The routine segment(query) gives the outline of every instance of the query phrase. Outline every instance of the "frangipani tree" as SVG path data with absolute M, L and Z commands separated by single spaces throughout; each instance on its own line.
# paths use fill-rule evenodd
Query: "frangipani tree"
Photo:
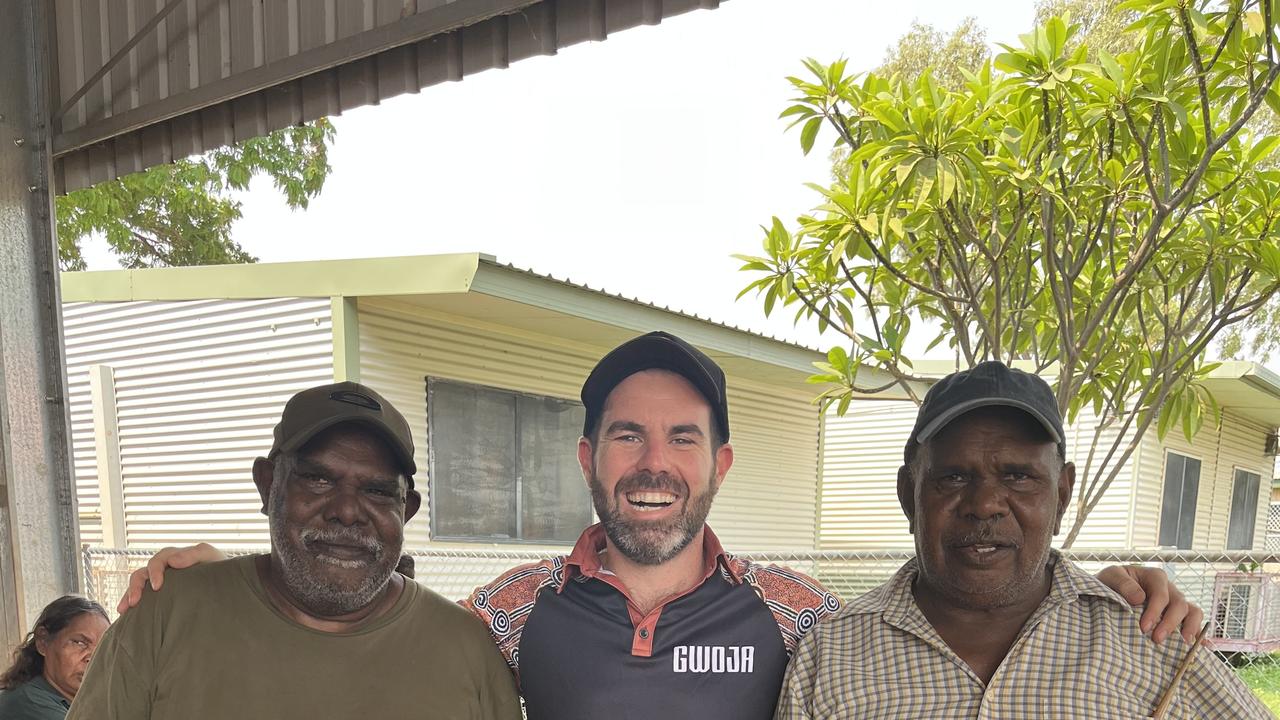
M 791 80 L 802 95 L 782 116 L 795 118 L 804 152 L 810 152 L 824 128 L 851 151 L 846 173 L 828 187 L 813 186 L 825 200 L 790 227 L 776 218 L 765 230 L 763 255 L 743 257 L 745 270 L 759 275 L 742 293 L 759 293 L 766 311 L 792 305 L 797 317 L 840 332 L 849 343 L 833 348 L 812 381 L 833 384 L 819 399 L 843 414 L 854 395 L 888 389 L 859 383 L 860 367 L 883 368 L 909 395 L 918 378 L 904 349 L 914 328 L 929 328 L 931 348 L 945 342 L 964 366 L 990 359 L 1025 362 L 1053 378 L 1060 408 L 1070 422 L 1088 407 L 1099 421 L 1086 461 L 1078 470 L 1076 513 L 1064 545 L 1069 547 L 1149 427 L 1192 435 L 1219 410 L 1199 382 L 1215 367 L 1204 356 L 1214 336 L 1251 315 L 1280 289 L 1280 175 L 1264 162 L 1280 145 L 1280 136 L 1251 134 L 1243 129 L 1264 103 L 1280 109 L 1276 34 L 1280 0 L 1218 4 L 1202 0 L 1143 0 L 1124 4 L 1140 14 L 1128 31 L 1131 50 L 1115 56 L 1080 45 L 1068 52 L 1075 27 L 1054 17 L 972 73 L 961 91 L 942 90 L 927 73 L 916 81 L 846 74 L 845 62 L 805 62 L 812 78 Z

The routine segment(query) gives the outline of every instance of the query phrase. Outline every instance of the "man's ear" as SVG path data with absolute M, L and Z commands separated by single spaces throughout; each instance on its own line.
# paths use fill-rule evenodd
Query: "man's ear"
M 715 452 L 715 484 L 718 491 L 734 461 L 734 454 L 732 445 L 726 442 L 719 447 Z
M 577 457 L 584 480 L 589 484 L 593 473 L 594 463 L 594 449 L 590 441 L 584 436 L 578 440 Z
M 915 491 L 915 482 L 911 467 L 904 465 L 899 468 L 897 476 L 897 494 L 901 508 L 909 521 L 909 531 L 914 535 Z
M 1073 494 L 1075 479 L 1075 468 L 1074 463 L 1063 463 L 1058 482 L 1058 510 L 1054 528 L 1054 536 L 1059 533 L 1062 520 Z
M 259 493 L 262 503 L 261 513 L 268 516 L 268 506 L 271 488 L 274 480 L 274 463 L 266 458 L 259 457 L 254 460 L 252 471 L 254 483 Z
M 421 494 L 415 489 L 407 489 L 404 520 L 405 524 L 416 515 L 421 505 Z
M 37 627 L 34 632 L 34 637 L 36 650 L 42 657 L 46 655 L 48 650 L 49 634 L 46 628 L 42 627 Z

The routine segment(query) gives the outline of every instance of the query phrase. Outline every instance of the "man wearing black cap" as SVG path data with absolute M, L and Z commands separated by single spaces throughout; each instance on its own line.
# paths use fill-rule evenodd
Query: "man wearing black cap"
M 1135 612 L 1123 598 L 1050 548 L 1074 489 L 1074 465 L 1065 461 L 1065 435 L 1053 392 L 1041 378 L 989 361 L 945 378 L 928 391 L 906 446 L 897 492 L 915 538 L 916 554 L 889 582 L 852 602 L 803 641 L 788 672 L 776 717 L 783 720 L 830 718 L 1098 718 L 1151 717 L 1166 692 L 1174 692 L 1170 718 L 1212 717 L 1265 718 L 1271 715 L 1231 671 L 1207 651 L 1196 656 L 1175 692 L 1170 689 L 1188 646 L 1179 636 L 1162 646 L 1145 639 Z
M 520 567 L 477 589 L 465 604 L 485 621 L 519 681 L 530 720 L 577 718 L 651 719 L 655 718 L 764 719 L 771 715 L 788 655 L 804 632 L 840 605 L 835 597 L 806 576 L 773 566 L 764 567 L 727 554 L 705 521 L 714 498 L 733 462 L 724 373 L 709 357 L 673 335 L 657 332 L 633 339 L 610 352 L 596 366 L 581 388 L 586 420 L 577 455 L 601 523 L 586 530 L 570 555 Z
M 71 720 L 140 718 L 196 720 L 237 717 L 284 718 L 363 717 L 515 720 L 521 716 L 512 678 L 484 628 L 458 606 L 394 572 L 401 555 L 404 523 L 416 513 L 421 500 L 413 485 L 413 438 L 404 417 L 379 394 L 357 383 L 339 383 L 301 391 L 286 404 L 269 456 L 255 460 L 252 473 L 270 523 L 271 552 L 174 572 L 163 593 L 144 592 L 140 603 L 105 634 L 68 716 Z

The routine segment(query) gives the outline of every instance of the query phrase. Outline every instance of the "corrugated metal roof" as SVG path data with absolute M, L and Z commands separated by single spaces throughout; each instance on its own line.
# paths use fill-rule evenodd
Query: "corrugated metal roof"
M 497 260 L 494 256 L 481 253 L 458 253 L 436 255 L 203 266 L 67 272 L 60 273 L 64 301 L 176 300 L 218 298 L 263 298 L 287 295 L 305 297 L 401 295 L 423 293 L 452 293 L 468 291 L 477 264 L 503 269 L 543 281 L 603 296 L 812 352 L 825 352 L 819 349 L 719 321 L 706 316 L 624 295 Z
M 719 7 L 719 0 L 54 0 L 58 116 L 52 142 L 59 190 L 72 190 L 289 126 L 355 108 L 537 55 L 550 55 L 573 43 L 604 40 L 612 33 L 696 9 Z
M 549 281 L 573 288 L 590 292 L 705 323 L 725 329 L 743 333 L 770 340 L 795 348 L 811 352 L 826 353 L 824 349 L 720 321 L 712 318 L 665 305 L 661 306 L 634 296 L 630 297 L 610 291 L 602 287 L 593 287 L 584 283 L 576 283 L 567 278 L 560 278 L 528 268 L 520 267 L 510 263 L 502 263 L 492 256 L 481 255 L 480 259 L 482 263 L 514 271 L 543 280 Z

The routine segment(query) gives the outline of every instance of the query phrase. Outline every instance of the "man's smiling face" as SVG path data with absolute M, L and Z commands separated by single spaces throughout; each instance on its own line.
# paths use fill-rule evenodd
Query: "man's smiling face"
M 652 565 L 664 563 L 683 550 L 702 528 L 718 488 L 733 461 L 731 446 L 715 443 L 710 406 L 702 395 L 682 376 L 665 370 L 645 370 L 631 375 L 616 386 L 606 400 L 594 442 L 584 437 L 579 444 L 579 459 L 591 490 L 595 508 L 613 545 L 633 562 Z
M 255 478 L 268 509 L 273 553 L 283 573 L 283 580 L 294 600 L 318 616 L 334 616 L 357 611 L 372 602 L 385 587 L 399 559 L 403 541 L 403 525 L 418 510 L 418 493 L 409 489 L 403 473 L 386 442 L 379 435 L 350 423 L 320 433 L 293 456 L 283 456 L 255 470 Z

